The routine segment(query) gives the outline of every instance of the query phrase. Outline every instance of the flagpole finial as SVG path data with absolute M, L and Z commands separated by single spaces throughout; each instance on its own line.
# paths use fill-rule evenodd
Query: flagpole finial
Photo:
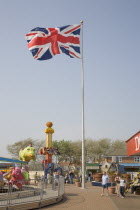
M 82 25 L 84 21 L 80 21 L 80 22 Z

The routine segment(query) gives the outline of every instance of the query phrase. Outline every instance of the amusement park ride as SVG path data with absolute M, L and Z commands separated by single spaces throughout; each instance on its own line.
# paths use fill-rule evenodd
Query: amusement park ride
M 54 133 L 54 129 L 52 128 L 53 124 L 52 122 L 47 122 L 46 124 L 47 128 L 43 131 L 46 133 L 46 147 L 41 147 L 39 151 L 40 156 L 41 155 L 45 155 L 45 159 L 42 162 L 43 165 L 44 163 L 45 173 L 45 174 L 49 172 L 48 171 L 52 173 L 52 171 L 54 168 L 54 164 L 52 162 L 52 156 L 54 155 L 58 155 L 60 154 L 57 148 L 51 147 L 53 146 L 52 143 L 52 134 Z
M 55 131 L 51 128 L 53 123 L 49 122 L 45 124 L 48 126 L 45 130 L 46 136 L 46 147 L 40 148 L 39 153 L 44 159 L 44 174 L 37 172 L 30 173 L 29 170 L 28 163 L 32 160 L 36 160 L 36 153 L 34 148 L 31 143 L 27 145 L 19 151 L 19 160 L 8 158 L 0 157 L 0 209 L 39 209 L 47 205 L 59 202 L 63 198 L 64 190 L 64 177 L 59 176 L 60 174 L 60 168 L 57 166 L 54 167 L 52 160 L 52 155 L 59 155 L 58 148 L 53 148 L 52 143 L 52 135 Z M 50 176 L 54 174 L 56 176 Z M 34 178 L 31 177 L 34 176 Z
M 27 166 L 31 159 L 32 160 L 36 161 L 35 148 L 31 146 L 33 145 L 28 145 L 28 146 L 24 148 L 19 151 L 19 159 L 21 160 L 17 160 L 0 157 L 0 160 L 4 162 L 5 161 L 7 161 L 11 163 L 15 163 L 25 165 L 24 167 L 12 167 L 7 170 L 8 171 L 2 170 L 0 172 L 0 189 L 2 185 L 3 186 L 8 182 L 15 186 L 19 189 L 23 188 L 22 187 L 21 180 L 23 184 L 24 183 L 28 183 L 29 177 L 29 173 L 28 166 Z M 52 163 L 52 156 L 54 155 L 58 155 L 60 154 L 57 148 L 53 148 L 52 145 L 52 134 L 54 133 L 54 129 L 51 127 L 53 126 L 52 122 L 47 122 L 46 125 L 47 127 L 44 132 L 46 133 L 46 147 L 41 147 L 38 154 L 46 156 L 45 157 L 44 161 L 43 159 L 44 171 L 44 175 L 46 176 L 48 172 L 52 174 L 54 170 L 54 163 Z M 59 168 L 55 169 L 58 170 Z

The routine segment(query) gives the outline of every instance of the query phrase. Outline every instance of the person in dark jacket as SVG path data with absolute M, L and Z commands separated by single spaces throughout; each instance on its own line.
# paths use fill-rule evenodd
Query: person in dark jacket
M 74 173 L 72 172 L 69 173 L 70 184 L 73 184 Z

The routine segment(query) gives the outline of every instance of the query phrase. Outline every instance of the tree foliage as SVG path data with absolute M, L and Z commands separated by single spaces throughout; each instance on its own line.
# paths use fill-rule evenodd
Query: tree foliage
M 111 140 L 109 139 L 101 139 L 97 141 L 96 140 L 88 139 L 87 139 L 85 143 L 86 159 L 87 162 L 92 161 L 99 161 L 103 155 L 107 155 L 108 152 L 110 148 L 111 142 Z
M 125 141 L 117 140 L 114 141 L 110 139 L 105 138 L 97 140 L 89 139 L 85 139 L 85 161 L 88 162 L 100 162 L 103 156 L 109 155 L 109 154 L 118 149 L 124 150 L 125 152 L 126 144 L 125 146 Z M 82 143 L 80 140 L 76 141 L 66 140 L 59 140 L 61 141 L 54 140 L 53 143 L 53 147 L 58 148 L 60 155 L 58 156 L 58 160 L 59 162 L 68 161 L 71 163 L 77 163 L 77 164 L 81 163 L 82 155 Z M 45 140 L 34 140 L 30 138 L 28 138 L 22 141 L 19 141 L 13 144 L 7 146 L 7 149 L 10 155 L 14 158 L 18 158 L 18 156 L 20 149 L 25 147 L 31 143 L 32 143 L 36 150 L 36 154 L 38 154 L 39 148 L 43 146 L 45 146 Z M 38 160 L 42 158 L 38 156 Z
M 36 153 L 37 156 L 39 149 L 43 144 L 44 146 L 45 141 L 43 140 L 34 140 L 30 138 L 27 138 L 27 139 L 20 141 L 18 141 L 13 144 L 7 146 L 8 153 L 13 157 L 11 158 L 15 158 L 18 159 L 19 155 L 19 153 L 20 149 L 21 149 L 27 146 L 31 143 L 35 149 Z
M 65 161 L 69 161 L 71 163 L 75 163 L 79 161 L 81 156 L 81 150 L 80 148 L 82 147 L 79 147 L 79 143 L 77 142 L 73 142 L 69 140 L 65 141 L 66 140 L 56 141 L 58 140 L 54 141 L 53 142 L 53 147 L 59 148 L 58 149 L 60 153 L 60 155 L 58 157 L 58 161 L 60 162 Z
M 123 149 L 127 148 L 126 147 L 126 145 L 125 141 L 119 140 L 114 140 L 116 141 L 112 141 L 112 147 L 111 145 L 112 150 Z

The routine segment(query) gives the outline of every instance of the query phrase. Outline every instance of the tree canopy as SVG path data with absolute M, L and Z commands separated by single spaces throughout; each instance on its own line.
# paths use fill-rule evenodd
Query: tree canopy
M 43 140 L 34 140 L 30 138 L 27 138 L 27 139 L 20 141 L 18 141 L 13 144 L 8 145 L 7 148 L 8 152 L 12 157 L 13 158 L 17 158 L 18 160 L 19 154 L 20 149 L 21 149 L 27 146 L 31 143 L 35 149 L 36 153 L 37 156 L 39 149 L 39 148 L 45 144 L 45 141 Z
M 89 139 L 85 139 L 85 161 L 88 162 L 100 162 L 103 157 L 104 156 L 108 155 L 114 151 L 118 149 L 124 150 L 124 152 L 126 147 L 125 145 L 125 141 L 120 140 L 116 140 L 114 141 L 110 139 L 105 138 L 97 140 Z M 57 141 L 59 140 L 54 140 L 53 143 L 53 147 L 58 148 L 60 155 L 58 156 L 58 160 L 59 162 L 68 161 L 71 163 L 75 163 L 79 164 L 81 163 L 82 149 L 82 144 L 80 140 L 75 141 L 67 140 L 63 140 Z M 38 160 L 42 158 L 43 157 L 39 157 L 38 152 L 40 147 L 45 146 L 45 140 L 34 140 L 30 138 L 28 138 L 22 141 L 18 141 L 15 143 L 7 146 L 7 149 L 10 155 L 14 158 L 18 158 L 18 156 L 20 149 L 25 147 L 32 143 L 33 147 L 35 147 L 36 153 Z
M 59 148 L 58 149 L 60 153 L 60 155 L 58 157 L 59 162 L 65 161 L 69 161 L 71 163 L 79 163 L 81 159 L 81 142 L 79 141 L 73 142 L 69 140 L 65 141 L 66 140 L 56 141 L 58 140 L 54 141 L 53 142 L 53 147 Z

